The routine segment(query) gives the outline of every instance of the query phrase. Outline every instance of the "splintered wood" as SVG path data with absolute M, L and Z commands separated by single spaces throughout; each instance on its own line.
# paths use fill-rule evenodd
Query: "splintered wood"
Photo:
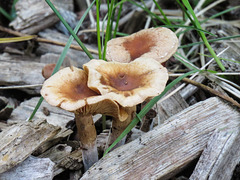
M 41 144 L 50 139 L 54 136 L 59 132 L 60 128 L 49 124 L 44 120 L 45 121 L 31 122 L 24 122 L 11 126 L 0 133 L 0 173 L 4 172 L 15 166 L 27 158 L 32 152 L 38 148 Z
M 239 127 L 240 117 L 240 113 L 229 105 L 217 98 L 211 98 L 198 103 L 169 118 L 163 125 L 154 129 L 128 144 L 117 149 L 108 154 L 99 161 L 83 175 L 82 180 L 87 179 L 160 179 L 164 180 L 174 176 L 193 160 L 199 157 L 199 156 L 205 147 L 210 137 L 216 129 L 221 130 L 227 128 L 234 130 L 233 128 Z
M 233 129 L 226 129 L 219 131 L 214 132 L 212 136 L 210 138 L 208 142 L 207 146 L 204 150 L 190 178 L 190 180 L 200 179 L 215 180 L 215 179 L 220 180 L 224 180 L 231 179 L 232 177 L 232 171 L 240 161 L 240 130 L 238 126 L 237 128 Z
M 39 158 L 31 156 L 30 156 L 23 162 L 22 163 L 6 172 L 0 174 L 0 179 L 3 180 L 19 179 L 23 180 L 32 179 L 37 179 L 52 180 L 54 175 L 53 172 L 54 167 L 54 163 L 48 158 Z
M 23 33 L 29 34 L 33 34 L 38 32 L 50 26 L 51 26 L 58 21 L 57 17 L 48 5 L 44 1 L 38 0 L 34 0 L 30 1 L 26 0 L 19 0 L 15 7 L 16 8 L 17 16 L 14 21 L 13 21 L 9 24 L 15 29 L 22 32 Z

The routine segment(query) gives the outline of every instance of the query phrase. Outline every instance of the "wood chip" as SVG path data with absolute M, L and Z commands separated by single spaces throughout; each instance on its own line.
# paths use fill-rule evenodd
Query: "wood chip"
M 41 72 L 43 67 L 45 66 L 45 64 L 31 61 L 27 61 L 21 60 L 21 56 L 17 56 L 20 58 L 17 60 L 15 60 L 16 56 L 13 57 L 9 55 L 5 54 L 1 55 L 0 56 L 0 70 L 1 68 L 0 75 L 0 85 L 27 85 L 42 84 L 44 80 L 44 79 Z M 30 88 L 23 89 L 28 93 L 33 94 L 39 93 L 40 87 L 32 89 Z
M 47 29 L 39 33 L 39 36 L 45 39 L 65 43 L 67 42 L 69 37 L 63 34 L 56 31 L 49 29 Z M 74 61 L 78 66 L 78 67 L 82 67 L 83 64 L 88 62 L 90 60 L 88 56 L 87 56 L 85 52 L 73 49 L 69 49 L 67 55 L 67 57 Z M 64 48 L 64 47 L 53 44 L 41 43 L 40 41 L 39 46 L 36 51 L 37 51 L 37 54 L 42 54 L 51 53 L 60 55 L 62 52 Z M 87 45 L 85 46 L 89 49 L 97 49 L 97 48 L 94 44 L 94 47 L 89 46 L 91 45 Z M 95 53 L 92 54 L 95 59 L 98 59 L 98 57 Z M 79 46 L 74 40 L 72 44 L 75 45 Z
M 190 180 L 201 179 L 216 180 L 214 179 L 221 180 L 231 179 L 235 166 L 239 163 L 240 151 L 239 152 L 240 146 L 240 133 L 239 128 L 234 128 L 236 129 L 222 129 L 224 130 L 214 132 L 212 136 L 210 138 L 208 142 L 207 146 L 204 150 L 193 173 L 190 178 Z
M 164 124 L 143 135 L 130 143 L 116 149 L 104 157 L 90 168 L 83 176 L 81 180 L 88 179 L 158 179 L 162 180 L 171 178 L 192 161 L 198 157 L 205 147 L 210 136 L 217 128 L 220 129 L 226 127 L 230 128 L 235 127 L 239 127 L 240 113 L 224 102 L 217 98 L 211 98 L 198 103 L 169 118 Z
M 15 166 L 23 161 L 36 149 L 44 142 L 50 139 L 54 136 L 59 132 L 60 128 L 49 124 L 45 121 L 47 120 L 41 120 L 43 121 L 26 122 L 22 122 L 15 125 L 11 126 L 0 133 L 0 173 L 4 172 Z
M 158 115 L 160 119 L 160 122 L 161 124 L 170 117 L 180 112 L 189 106 L 186 101 L 182 97 L 179 92 L 177 92 L 165 100 L 157 103 L 157 109 Z M 164 96 L 166 96 L 172 92 L 172 90 L 171 90 Z
M 58 175 L 59 174 L 65 170 L 66 169 L 59 166 L 59 165 L 62 160 L 68 156 L 69 156 L 72 150 L 72 147 L 70 146 L 65 145 L 67 144 L 59 144 L 51 148 L 50 149 L 39 156 L 38 157 L 44 158 L 48 158 L 55 163 L 54 170 L 54 176 Z
M 31 156 L 24 161 L 15 167 L 8 171 L 4 173 L 0 174 L 0 179 L 3 180 L 19 179 L 23 180 L 36 179 L 52 180 L 53 178 L 53 171 L 54 163 L 48 158 L 38 158 Z
M 37 179 L 52 180 L 53 176 L 53 171 L 54 163 L 48 158 L 38 158 L 31 156 L 24 161 L 15 167 L 8 171 L 1 174 L 0 175 L 0 179 L 2 180 L 17 179 L 26 180 L 33 179 Z
M 58 17 L 55 14 L 45 1 L 39 0 L 30 0 L 32 1 L 26 0 L 19 0 L 15 5 L 17 17 L 13 20 L 10 24 L 14 29 L 22 32 L 23 33 L 30 34 L 34 34 L 42 30 L 55 24 L 55 23 L 59 21 Z
M 62 129 L 66 129 L 66 125 L 71 121 L 74 119 L 74 114 L 70 112 L 64 110 L 57 107 L 54 107 L 50 105 L 44 100 L 41 105 L 34 117 L 36 119 L 46 119 L 48 123 L 56 126 L 60 126 Z M 23 102 L 15 109 L 14 109 L 10 118 L 8 121 L 9 124 L 13 124 L 17 122 L 24 121 L 25 121 L 29 118 L 35 107 L 36 106 L 39 99 L 40 98 L 36 97 L 29 100 L 27 100 Z M 47 109 L 50 113 L 48 116 L 44 114 L 43 109 Z

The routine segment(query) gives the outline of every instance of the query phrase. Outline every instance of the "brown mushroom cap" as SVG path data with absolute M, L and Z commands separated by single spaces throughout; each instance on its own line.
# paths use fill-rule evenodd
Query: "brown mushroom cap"
M 143 102 L 145 99 L 159 95 L 164 89 L 168 79 L 167 69 L 155 60 L 151 58 L 139 58 L 129 63 L 109 62 L 98 60 L 92 60 L 87 63 L 83 65 L 84 70 L 88 72 L 88 87 L 95 91 L 108 96 L 108 98 L 114 100 L 124 107 L 131 107 Z
M 48 79 L 51 75 L 52 74 L 54 69 L 56 65 L 57 64 L 48 64 L 44 66 L 42 70 L 42 76 L 46 79 Z
M 119 107 L 117 103 L 109 99 L 105 96 L 103 96 L 96 92 L 90 89 L 87 85 L 88 77 L 85 71 L 74 67 L 68 67 L 59 71 L 45 81 L 41 90 L 41 94 L 47 102 L 53 106 L 57 106 L 68 111 L 80 113 L 84 115 L 91 114 L 104 114 L 116 117 L 122 120 L 126 119 L 127 115 L 125 111 Z
M 161 63 L 165 62 L 167 60 L 176 52 L 178 45 L 178 40 L 175 34 L 171 30 L 167 28 L 160 27 L 156 28 L 145 29 L 131 35 L 125 37 L 121 37 L 113 39 L 107 42 L 107 46 L 106 59 L 109 61 L 115 61 L 124 63 L 128 63 L 134 60 L 139 57 L 152 58 L 156 60 Z

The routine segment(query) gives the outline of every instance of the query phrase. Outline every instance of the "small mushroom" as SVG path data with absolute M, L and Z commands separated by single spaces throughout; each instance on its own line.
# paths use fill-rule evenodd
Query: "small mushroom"
M 121 105 L 129 115 L 125 123 L 118 119 L 114 119 L 113 122 L 112 135 L 110 144 L 118 137 L 131 121 L 135 112 L 136 105 L 141 103 L 145 100 L 152 97 L 159 95 L 164 89 L 168 79 L 167 69 L 155 60 L 151 58 L 137 58 L 137 59 L 129 63 L 109 62 L 97 60 L 92 60 L 87 63 L 83 65 L 84 70 L 88 73 L 88 87 L 95 91 L 103 95 L 107 95 L 111 99 L 115 101 Z
M 57 64 L 51 63 L 53 64 L 48 64 L 43 67 L 42 72 L 42 76 L 46 79 L 48 79 L 52 74 L 56 65 Z M 64 68 L 62 66 L 61 65 L 60 69 Z
M 106 59 L 109 61 L 115 61 L 124 63 L 128 63 L 140 57 L 150 58 L 154 58 L 156 60 L 160 63 L 167 61 L 176 51 L 178 46 L 178 39 L 174 33 L 168 28 L 159 27 L 155 28 L 145 29 L 131 35 L 125 37 L 121 37 L 113 39 L 107 42 L 107 46 Z
M 74 112 L 80 141 L 82 149 L 82 152 L 84 167 L 85 170 L 89 169 L 98 159 L 98 154 L 96 144 L 96 131 L 94 123 L 91 115 L 98 114 L 103 114 L 113 116 L 115 116 L 123 121 L 128 117 L 125 111 L 120 109 L 117 103 L 109 99 L 105 96 L 100 95 L 99 93 L 89 89 L 87 85 L 88 77 L 85 71 L 74 67 L 68 67 L 59 71 L 52 76 L 44 82 L 41 92 L 41 94 L 48 103 L 53 106 L 56 106 L 71 112 Z

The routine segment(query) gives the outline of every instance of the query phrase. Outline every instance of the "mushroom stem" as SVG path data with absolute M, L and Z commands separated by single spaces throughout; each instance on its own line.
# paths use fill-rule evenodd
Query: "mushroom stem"
M 136 106 L 131 107 L 125 108 L 126 113 L 127 111 L 128 116 L 126 120 L 122 121 L 116 118 L 113 118 L 112 125 L 111 133 L 109 137 L 108 144 L 107 148 L 108 147 L 116 140 L 127 127 L 130 123 L 134 117 L 135 115 L 136 110 Z M 126 135 L 121 141 L 116 144 L 116 145 L 112 150 L 125 144 L 126 139 Z
M 96 139 L 97 135 L 96 134 L 96 129 L 93 120 L 92 115 L 83 115 L 76 113 L 75 114 L 76 124 L 78 132 L 78 134 L 82 150 L 82 155 L 84 167 L 84 170 L 87 171 L 94 163 L 98 161 L 98 153 L 96 143 Z

